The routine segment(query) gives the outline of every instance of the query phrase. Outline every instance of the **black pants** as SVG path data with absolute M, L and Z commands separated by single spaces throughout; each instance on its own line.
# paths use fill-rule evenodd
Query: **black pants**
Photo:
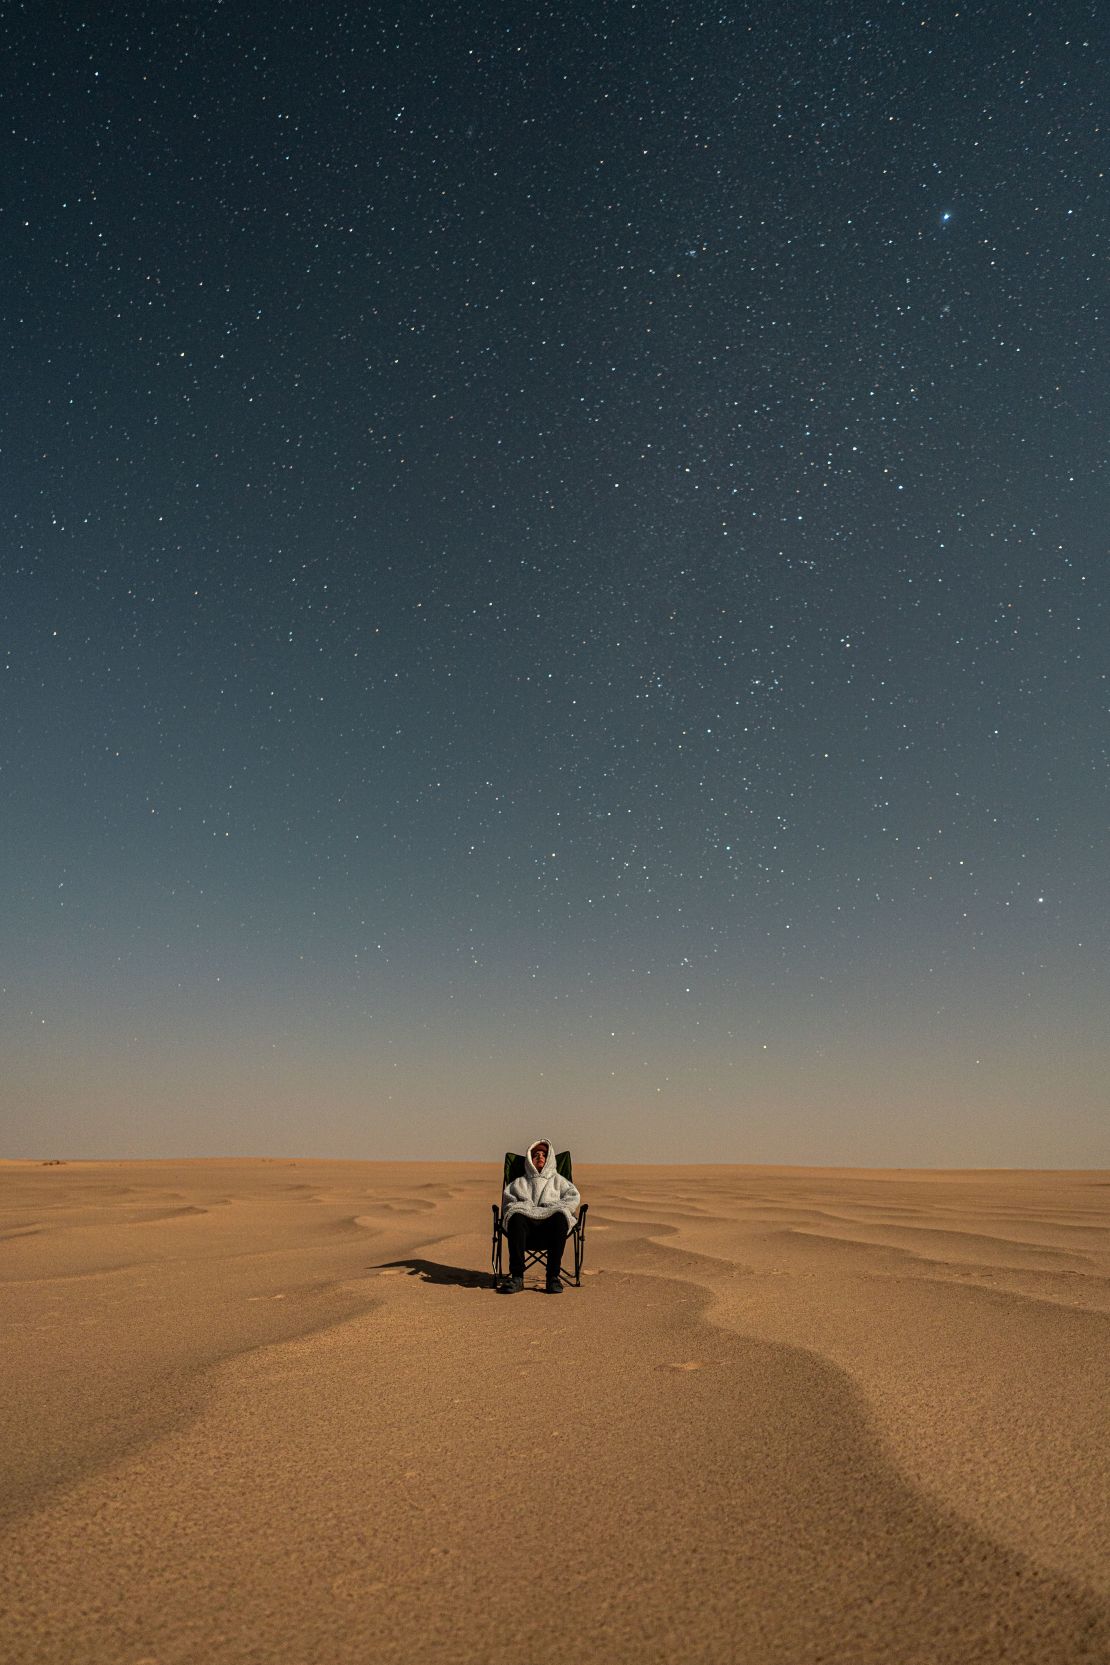
M 525 1249 L 546 1249 L 546 1273 L 548 1282 L 553 1281 L 559 1276 L 562 1255 L 569 1228 L 566 1216 L 559 1211 L 544 1219 L 536 1220 L 518 1212 L 511 1215 L 503 1228 L 509 1244 L 509 1271 L 512 1278 L 523 1279 L 525 1267 Z

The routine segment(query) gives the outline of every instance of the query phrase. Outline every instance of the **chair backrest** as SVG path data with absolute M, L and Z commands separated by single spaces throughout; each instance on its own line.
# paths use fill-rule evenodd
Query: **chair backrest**
M 506 1187 L 513 1179 L 523 1176 L 525 1172 L 524 1155 L 508 1152 L 504 1156 L 503 1183 Z M 573 1183 L 571 1152 L 565 1151 L 555 1155 L 556 1172 L 567 1180 Z

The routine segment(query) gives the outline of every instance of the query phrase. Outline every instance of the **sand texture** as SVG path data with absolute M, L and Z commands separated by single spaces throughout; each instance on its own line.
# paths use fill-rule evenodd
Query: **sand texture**
M 650 1662 L 1076 1665 L 1110 1658 L 1110 1174 L 580 1166 L 575 1177 L 590 1206 L 582 1287 L 547 1297 L 538 1267 L 514 1298 L 489 1288 L 490 1206 L 500 1193 L 493 1165 L 256 1161 L 0 1164 L 0 1656 L 10 1665 L 226 1662 Z

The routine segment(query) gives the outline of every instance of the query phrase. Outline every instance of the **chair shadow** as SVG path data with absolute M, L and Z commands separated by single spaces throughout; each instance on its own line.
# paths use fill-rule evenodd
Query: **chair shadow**
M 491 1273 L 420 1259 L 404 1259 L 382 1264 L 378 1269 L 405 1270 L 410 1275 L 418 1275 L 423 1282 L 440 1285 L 450 1285 L 468 1288 L 493 1288 L 494 1279 Z

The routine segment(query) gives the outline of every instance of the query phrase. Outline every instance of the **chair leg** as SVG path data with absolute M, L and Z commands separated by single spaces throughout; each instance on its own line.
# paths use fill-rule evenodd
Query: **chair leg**
M 491 1249 L 491 1258 L 492 1272 L 495 1279 L 499 1280 L 502 1276 L 503 1228 L 497 1206 L 493 1204 L 493 1235 Z

